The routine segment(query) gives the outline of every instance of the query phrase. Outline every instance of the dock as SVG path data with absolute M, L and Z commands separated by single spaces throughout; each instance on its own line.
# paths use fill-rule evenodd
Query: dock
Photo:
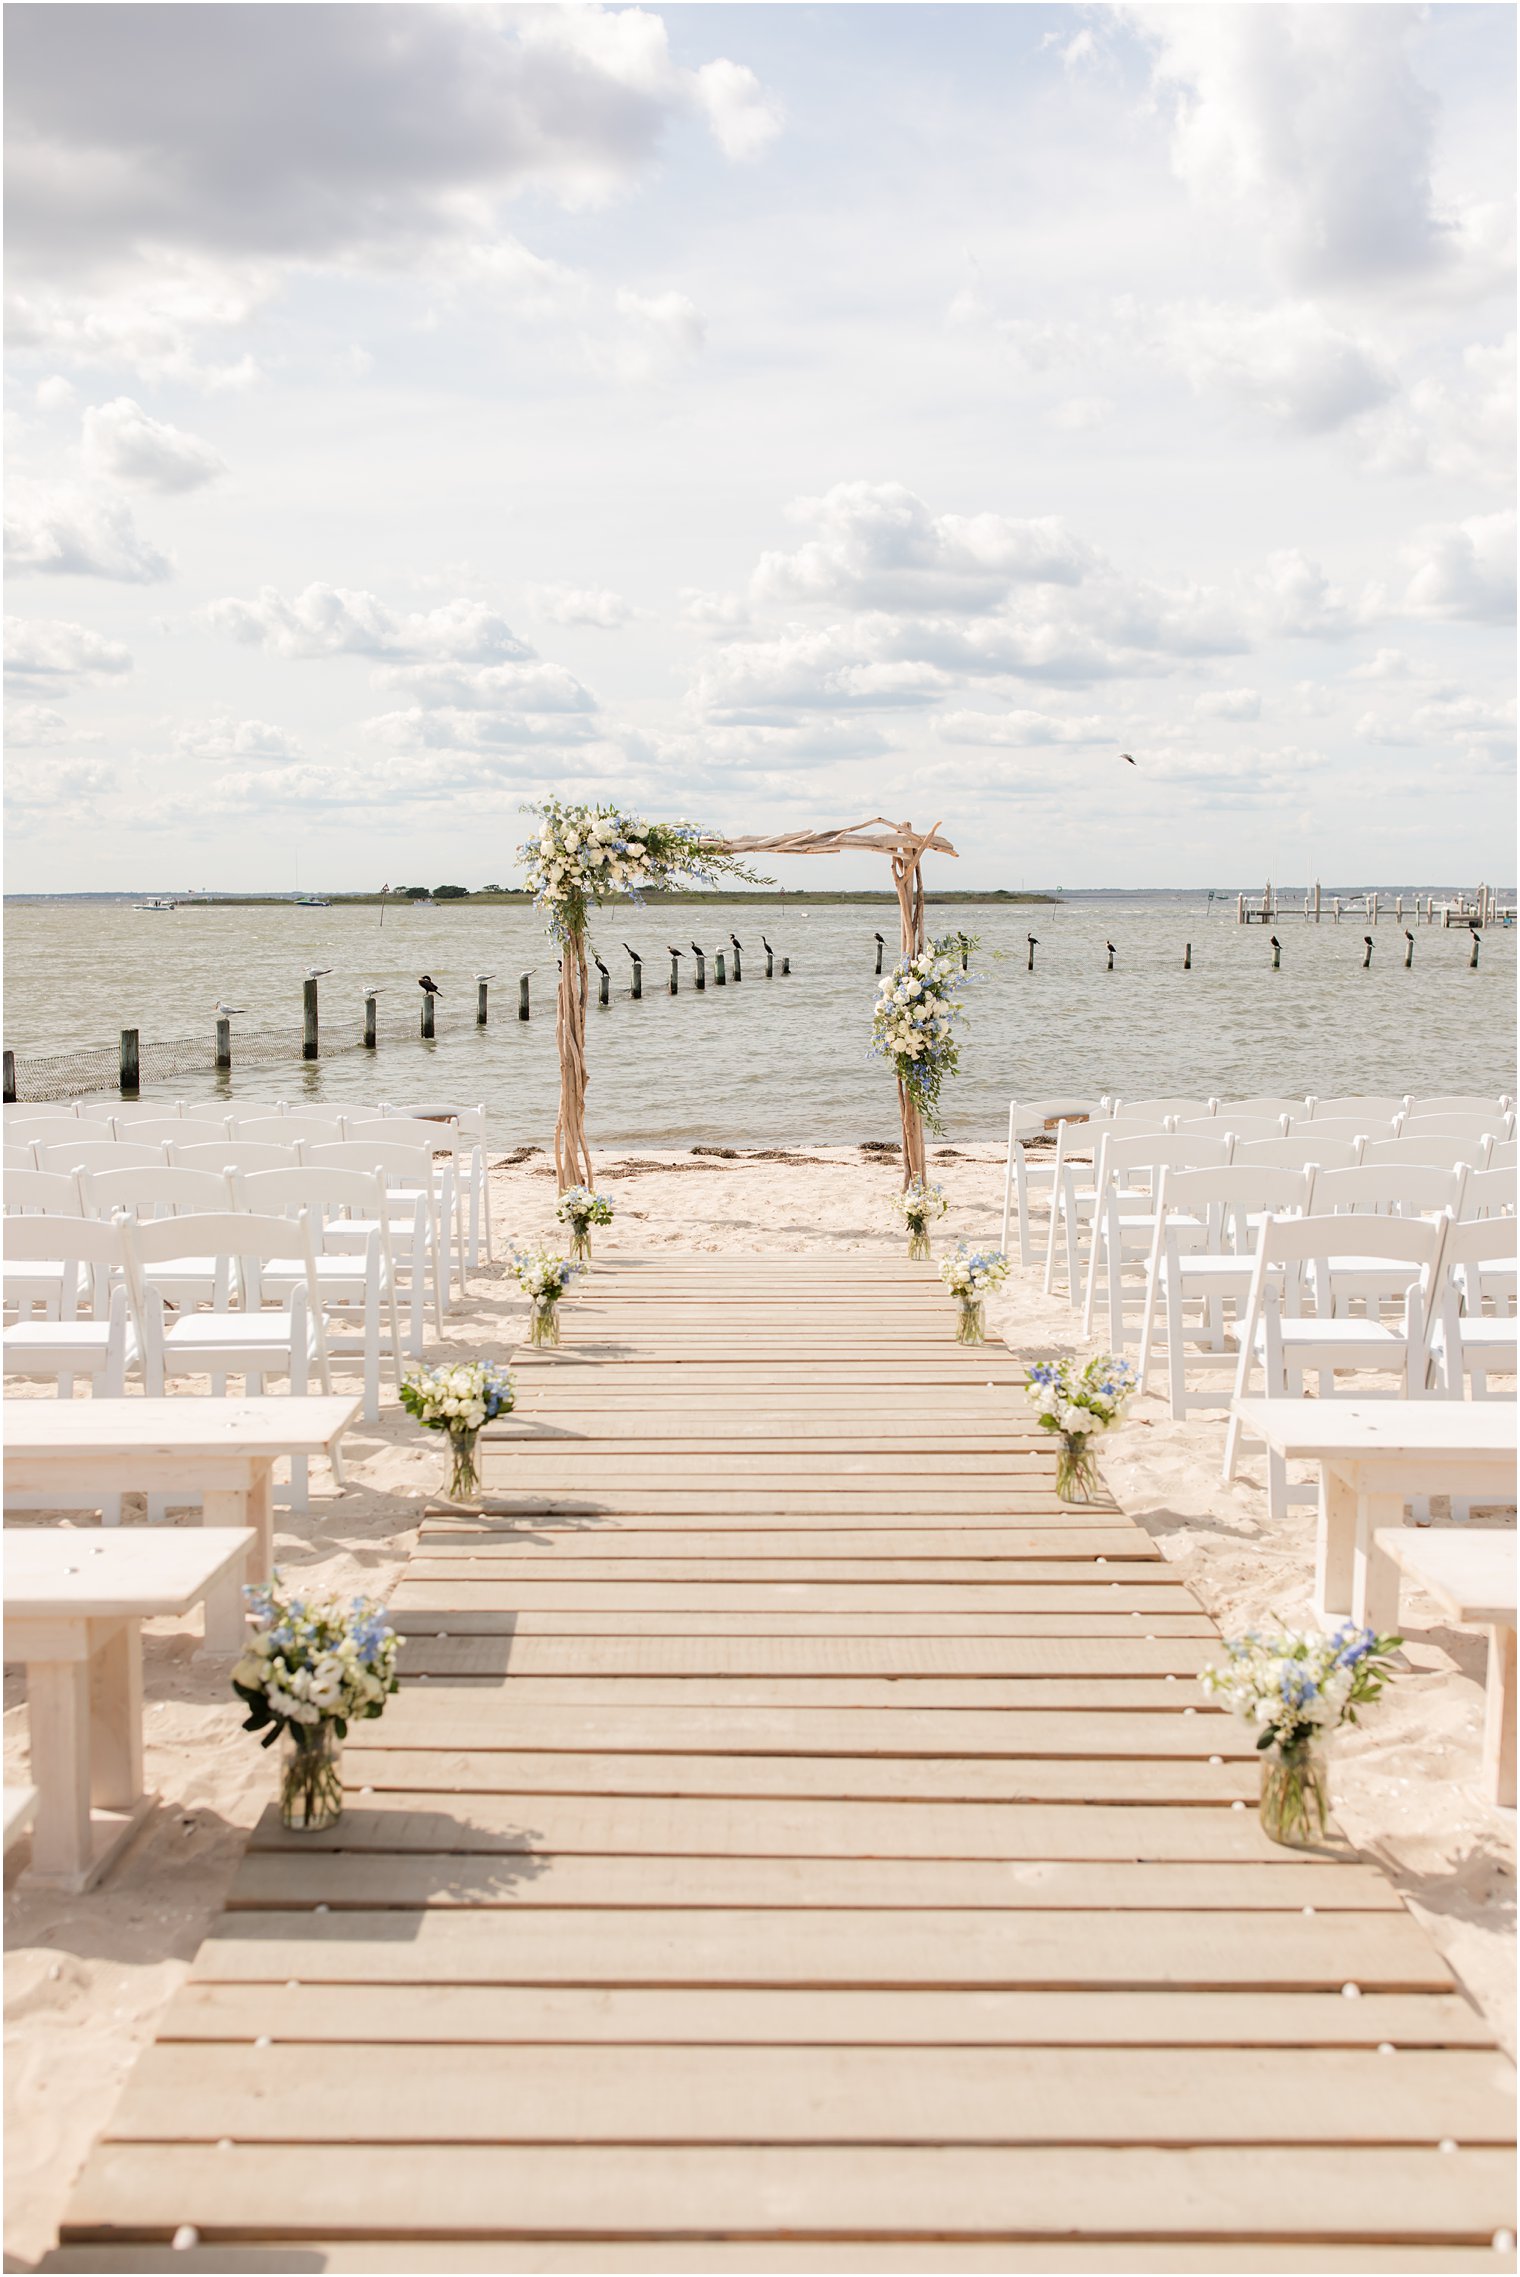
M 392 1607 L 405 1643 L 402 1692 L 345 1749 L 346 1813 L 328 1834 L 292 1836 L 266 1811 L 220 1916 L 77 2182 L 51 2270 L 156 2269 L 214 2270 L 1498 2270 L 1512 2213 L 1513 2077 L 1488 2028 L 1385 1876 L 1337 1838 L 1313 1854 L 1275 1848 L 1258 1829 L 1253 1739 L 1195 1685 L 1218 1635 L 1188 1584 L 1117 1506 L 1056 1501 L 1052 1442 L 1032 1429 L 1020 1361 L 1000 1344 L 963 1348 L 934 1268 L 875 1258 L 644 1257 L 600 1261 L 565 1308 L 561 1350 L 517 1355 L 518 1408 L 486 1435 L 482 1508 L 431 1505 Z

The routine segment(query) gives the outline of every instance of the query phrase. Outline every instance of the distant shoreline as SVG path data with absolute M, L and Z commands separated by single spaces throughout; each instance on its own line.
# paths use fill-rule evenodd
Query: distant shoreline
M 432 909 L 533 907 L 533 897 L 524 890 L 497 894 L 475 893 L 433 901 L 414 900 L 402 894 L 334 893 L 315 903 L 302 903 L 289 894 L 222 894 L 182 898 L 164 892 L 160 898 L 175 900 L 177 910 L 264 907 L 380 907 L 394 908 L 423 907 Z M 788 907 L 801 903 L 816 906 L 850 905 L 897 906 L 895 893 L 884 890 L 748 892 L 718 890 L 710 892 L 651 891 L 640 896 L 640 906 L 709 906 Z M 992 905 L 1058 905 L 1063 897 L 1055 893 L 986 889 L 936 892 L 928 897 L 931 904 Z M 147 898 L 146 890 L 142 893 L 72 895 L 10 894 L 5 900 L 31 903 L 69 901 L 118 902 Z

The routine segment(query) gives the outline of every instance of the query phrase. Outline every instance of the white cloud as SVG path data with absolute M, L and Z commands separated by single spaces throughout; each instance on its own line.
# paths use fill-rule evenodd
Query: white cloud
M 17 484 L 4 519 L 5 561 L 14 572 L 78 575 L 135 583 L 157 582 L 172 575 L 173 559 L 139 532 L 125 503 L 109 497 L 70 489 L 47 493 L 33 486 Z
M 873 652 L 878 627 L 832 627 L 817 631 L 794 628 L 769 641 L 731 643 L 699 670 L 692 690 L 695 703 L 734 723 L 766 724 L 774 713 L 795 709 L 842 711 L 904 709 L 932 703 L 953 684 L 946 673 L 925 662 L 891 658 Z
M 782 130 L 780 109 L 765 94 L 756 75 L 749 68 L 724 58 L 700 67 L 695 75 L 697 98 L 707 118 L 716 142 L 727 157 L 740 163 L 758 157 Z
M 46 411 L 60 411 L 71 405 L 74 399 L 75 390 L 67 379 L 54 373 L 40 381 L 35 390 L 35 397 L 39 406 Z
M 1132 21 L 1156 44 L 1156 81 L 1172 94 L 1172 157 L 1176 173 L 1201 207 L 1232 212 L 1264 244 L 1281 278 L 1301 292 L 1423 282 L 1453 268 L 1459 254 L 1451 217 L 1439 212 L 1431 178 L 1435 103 L 1411 67 L 1406 45 L 1419 19 L 1407 8 L 1308 0 L 1308 4 L 1241 7 L 1158 5 L 1132 10 Z
M 1254 587 L 1262 632 L 1278 636 L 1334 639 L 1355 628 L 1366 617 L 1371 605 L 1367 599 L 1354 601 L 1345 590 L 1332 584 L 1323 569 L 1298 549 L 1284 549 L 1270 555 L 1262 571 L 1255 578 Z
M 78 730 L 59 712 L 43 705 L 22 705 L 5 716 L 5 738 L 8 749 L 43 748 L 101 740 L 97 733 Z
M 750 621 L 748 607 L 742 596 L 732 592 L 709 592 L 697 588 L 683 587 L 679 595 L 681 620 L 703 631 L 722 633 L 745 627 Z
M 1456 525 L 1431 531 L 1402 551 L 1412 572 L 1401 605 L 1407 615 L 1507 625 L 1513 621 L 1516 605 L 1516 518 L 1513 510 L 1468 519 Z
M 1026 709 L 997 713 L 963 710 L 946 712 L 936 723 L 941 738 L 948 743 L 994 747 L 1031 748 L 1054 745 L 1082 745 L 1114 742 L 1112 724 L 1098 716 L 1064 717 Z
M 616 327 L 605 339 L 587 335 L 586 348 L 593 361 L 605 363 L 616 377 L 631 384 L 667 378 L 700 355 L 705 342 L 706 320 L 688 296 L 675 290 L 649 296 L 622 288 L 615 294 Z
M 303 757 L 299 739 L 284 729 L 256 719 L 240 720 L 229 714 L 220 714 L 187 723 L 173 734 L 173 748 L 181 757 L 218 766 L 257 763 L 286 763 Z
M 1407 677 L 1410 671 L 1409 660 L 1402 650 L 1385 647 L 1377 650 L 1372 658 L 1353 668 L 1347 675 L 1348 680 L 1367 681 Z
M 921 499 L 900 483 L 840 482 L 822 497 L 798 499 L 788 510 L 789 516 L 818 533 L 794 553 L 763 553 L 753 578 L 753 593 L 762 600 L 842 603 L 863 608 L 920 608 L 979 611 L 995 608 L 1016 583 L 1076 584 L 1098 564 L 1094 551 L 1070 535 L 1058 517 L 1018 520 L 992 513 L 933 516 Z
M 477 666 L 448 662 L 388 667 L 376 675 L 377 683 L 426 707 L 456 707 L 463 710 L 564 714 L 595 712 L 595 699 L 569 671 L 558 665 L 541 662 Z
M 99 476 L 161 492 L 182 492 L 204 485 L 226 471 L 223 459 L 204 441 L 148 415 L 131 398 L 123 397 L 86 409 L 83 420 L 83 456 L 87 469 Z
M 1396 374 L 1374 346 L 1329 321 L 1315 307 L 1302 303 L 1257 310 L 1224 304 L 1172 312 L 1162 329 L 1163 353 L 1200 393 L 1217 392 L 1306 435 L 1327 432 L 1387 401 L 1397 390 Z
M 1502 342 L 1469 344 L 1448 373 L 1423 375 L 1382 411 L 1362 423 L 1360 438 L 1363 460 L 1371 471 L 1395 475 L 1435 474 L 1469 478 L 1507 487 L 1514 480 L 1516 419 L 1515 338 L 1513 332 Z
M 604 630 L 618 630 L 642 613 L 621 595 L 607 588 L 587 588 L 558 584 L 532 585 L 528 590 L 530 605 L 536 615 L 562 625 L 586 626 Z
M 498 613 L 478 602 L 460 598 L 427 611 L 399 615 L 372 593 L 315 583 L 289 598 L 268 585 L 249 601 L 230 596 L 208 605 L 207 620 L 236 639 L 288 658 L 314 658 L 346 654 L 398 657 L 436 657 L 478 662 L 530 659 L 535 653 Z
M 5 675 L 7 684 L 18 691 L 60 696 L 81 682 L 117 679 L 133 671 L 133 658 L 124 644 L 106 639 L 92 629 L 66 620 L 8 618 L 5 623 Z
M 1116 414 L 1117 406 L 1112 398 L 1102 395 L 1071 397 L 1046 412 L 1047 423 L 1063 431 L 1077 433 L 1094 431 L 1108 424 Z
M 37 813 L 51 820 L 74 813 L 96 820 L 100 802 L 120 787 L 120 771 L 105 761 L 62 762 L 55 760 L 18 762 L 5 769 L 4 798 L 6 810 L 23 829 L 28 818 Z
M 1242 722 L 1259 720 L 1261 713 L 1261 698 L 1258 690 L 1247 686 L 1230 689 L 1204 692 L 1195 698 L 1194 710 L 1200 717 Z
M 499 687 L 490 692 L 493 709 L 475 709 L 446 704 L 433 707 L 417 704 L 370 718 L 363 723 L 362 731 L 370 741 L 401 750 L 489 750 L 544 746 L 566 749 L 601 740 L 601 730 L 592 717 L 558 705 L 514 709 L 504 708 L 513 691 Z

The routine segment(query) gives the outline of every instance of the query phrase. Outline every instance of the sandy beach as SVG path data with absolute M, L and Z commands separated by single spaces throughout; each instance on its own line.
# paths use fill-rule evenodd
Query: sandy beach
M 7 2268 L 29 2267 L 51 2245 L 72 2178 L 222 1902 L 248 1831 L 274 1788 L 273 1762 L 239 1726 L 223 1662 L 198 1657 L 199 1627 L 160 1621 L 145 1634 L 146 1774 L 160 1806 L 102 1888 L 76 1899 L 18 1888 L 25 1845 L 9 1861 L 6 1906 Z M 1347 1834 L 1386 1869 L 1496 2030 L 1510 2040 L 1513 2008 L 1514 1818 L 1483 1803 L 1478 1788 L 1485 1642 L 1478 1633 L 1456 1630 L 1406 1587 L 1407 1668 L 1368 1728 L 1340 1740 L 1333 1756 L 1337 1807 Z M 892 1153 L 839 1146 L 806 1152 L 601 1153 L 595 1168 L 618 1213 L 598 1252 L 897 1254 L 903 1241 L 888 1208 L 898 1177 Z M 1223 1626 L 1306 1615 L 1311 1577 L 1313 1509 L 1297 1504 L 1284 1526 L 1269 1525 L 1259 1453 L 1230 1487 L 1218 1479 L 1225 1420 L 1218 1410 L 1176 1424 L 1153 1392 L 1106 1448 L 1105 1477 L 1124 1512 L 1147 1528 Z M 349 1440 L 350 1488 L 340 1496 L 319 1466 L 308 1515 L 276 1518 L 282 1570 L 316 1587 L 387 1594 L 410 1550 L 421 1505 L 442 1481 L 442 1454 L 387 1395 L 379 1426 L 357 1426 Z M 1000 1146 L 932 1148 L 930 1169 L 951 1202 L 935 1246 L 997 1240 L 1003 1175 Z M 500 1263 L 473 1276 L 467 1301 L 445 1319 L 447 1353 L 507 1360 L 526 1329 L 526 1309 Z M 1020 1358 L 1080 1350 L 1080 1319 L 1017 1265 L 988 1322 Z M 547 1235 L 555 1202 L 552 1165 L 535 1149 L 492 1171 L 496 1253 Z M 27 1737 L 23 1679 L 5 1671 L 6 1778 L 24 1777 Z

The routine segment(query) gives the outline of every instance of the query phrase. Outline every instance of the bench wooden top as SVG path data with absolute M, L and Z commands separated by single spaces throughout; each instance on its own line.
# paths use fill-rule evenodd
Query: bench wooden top
M 243 1399 L 185 1397 L 63 1400 L 6 1400 L 3 1418 L 6 1449 L 31 1458 L 83 1453 L 124 1455 L 242 1454 L 272 1459 L 285 1454 L 317 1453 L 329 1448 L 359 1413 L 360 1400 L 344 1396 Z
M 8 1526 L 5 1530 L 5 1612 L 7 1620 L 137 1617 L 182 1613 L 201 1601 L 209 1587 L 243 1556 L 256 1539 L 251 1528 L 116 1529 Z
M 1434 1398 L 1422 1400 L 1347 1401 L 1343 1400 L 1247 1399 L 1233 1403 L 1248 1430 L 1289 1459 L 1320 1459 L 1443 1454 L 1486 1456 L 1514 1455 L 1518 1446 L 1516 1408 L 1507 1401 L 1468 1402 Z
M 1459 1623 L 1513 1626 L 1516 1620 L 1516 1535 L 1509 1531 L 1412 1528 L 1378 1529 L 1377 1545 L 1413 1580 L 1421 1586 Z

